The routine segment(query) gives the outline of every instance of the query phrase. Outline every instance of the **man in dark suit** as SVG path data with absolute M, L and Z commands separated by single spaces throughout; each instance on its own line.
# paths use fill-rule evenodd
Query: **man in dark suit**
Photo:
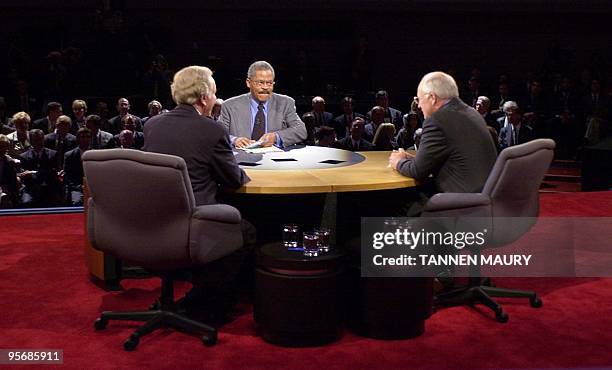
M 226 128 L 229 133 L 231 142 L 236 148 L 243 148 L 257 141 L 264 147 L 268 147 L 274 145 L 286 147 L 306 140 L 307 136 L 306 127 L 297 114 L 294 99 L 289 96 L 273 93 L 275 75 L 273 67 L 265 61 L 256 61 L 248 68 L 246 84 L 251 92 L 225 100 L 221 108 L 221 114 L 218 121 Z
M 108 120 L 108 126 L 105 130 L 113 135 L 118 134 L 122 129 L 122 120 L 125 116 L 129 114 L 130 107 L 130 103 L 127 98 L 121 97 L 123 98 L 118 99 L 116 108 L 119 114 L 115 116 Z M 142 131 L 142 124 L 140 118 L 136 116 L 133 116 L 135 121 L 136 129 L 138 131 Z
M 22 205 L 26 207 L 43 207 L 51 205 L 59 199 L 59 195 L 60 184 L 58 180 L 58 173 L 56 151 L 43 147 L 44 135 L 43 131 L 39 129 L 32 129 L 30 133 L 31 148 L 20 155 L 21 166 L 24 171 L 19 174 L 24 186 L 21 199 Z
M 150 118 L 145 127 L 145 151 L 180 156 L 185 160 L 197 205 L 213 204 L 217 203 L 217 192 L 221 189 L 236 190 L 250 179 L 238 166 L 232 151 L 228 135 L 223 127 L 209 117 L 216 100 L 216 86 L 210 68 L 195 66 L 189 66 L 175 73 L 171 87 L 172 96 L 177 105 L 172 111 Z M 188 312 L 202 306 L 214 305 L 217 314 L 224 314 L 234 306 L 236 298 L 233 294 L 234 282 L 245 255 L 237 252 L 207 265 L 202 273 L 198 270 L 192 272 L 193 288 L 182 302 Z M 254 242 L 249 236 L 246 224 L 243 233 L 245 244 Z
M 91 134 L 91 149 L 107 149 L 115 147 L 115 141 L 113 135 L 108 132 L 101 130 L 102 120 L 100 116 L 94 114 L 88 116 L 86 120 L 86 127 L 90 130 Z
M 320 96 L 315 96 L 312 100 L 312 109 L 311 113 L 312 113 L 315 119 L 315 127 L 326 126 L 331 126 L 331 122 L 334 116 L 329 112 L 325 111 L 325 100 Z
M 70 117 L 63 115 L 57 118 L 55 130 L 44 137 L 44 147 L 57 151 L 58 169 L 63 167 L 64 154 L 77 146 L 76 136 L 69 133 L 72 123 Z
M 376 106 L 381 106 L 384 110 L 384 117 L 383 122 L 393 123 L 396 128 L 396 132 L 400 130 L 403 124 L 402 119 L 402 113 L 397 109 L 393 108 L 389 106 L 389 97 L 388 92 L 384 90 L 379 90 L 375 96 Z M 366 115 L 368 121 L 372 121 L 372 109 Z
M 504 106 L 504 110 L 507 118 L 508 124 L 501 128 L 499 132 L 499 143 L 500 151 L 508 147 L 524 143 L 533 140 L 535 137 L 532 127 L 523 121 L 521 111 L 518 105 L 513 101 L 509 101 Z
M 18 206 L 17 164 L 14 158 L 13 158 L 7 154 L 11 144 L 8 138 L 4 135 L 0 133 L 0 208 L 10 208 Z
M 433 72 L 424 76 L 417 89 L 417 98 L 425 118 L 419 149 L 414 157 L 401 149 L 389 156 L 389 165 L 403 175 L 422 181 L 433 175 L 434 192 L 480 192 L 495 162 L 497 153 L 482 116 L 475 110 L 460 101 L 457 85 L 451 76 L 442 72 Z
M 363 115 L 354 111 L 355 105 L 354 99 L 350 97 L 344 97 L 341 102 L 342 106 L 343 114 L 336 117 L 334 119 L 332 122 L 332 126 L 336 131 L 336 135 L 338 139 L 343 139 L 349 135 L 354 118 L 359 117 L 364 118 Z
M 342 139 L 337 141 L 334 145 L 335 148 L 347 150 L 352 151 L 369 151 L 375 149 L 373 144 L 363 138 L 365 122 L 362 117 L 357 117 L 353 120 L 350 131 L 350 135 Z
M 91 132 L 87 127 L 82 127 L 77 132 L 77 137 L 78 146 L 65 154 L 63 171 L 64 169 L 64 187 L 67 201 L 73 206 L 83 206 L 83 179 L 84 175 L 81 157 L 83 153 L 89 149 L 91 140 Z
M 43 118 L 34 121 L 32 125 L 32 129 L 40 129 L 45 134 L 52 132 L 55 128 L 57 118 L 62 114 L 62 105 L 57 102 L 49 102 L 47 105 L 47 116 Z
M 113 141 L 114 142 L 113 147 L 123 148 L 125 147 L 121 140 L 122 133 L 125 138 L 126 136 L 125 131 L 131 131 L 130 143 L 129 148 L 139 150 L 141 150 L 144 145 L 144 136 L 143 132 L 136 131 L 136 125 L 135 116 L 128 114 L 122 118 L 122 131 L 118 134 L 114 136 Z

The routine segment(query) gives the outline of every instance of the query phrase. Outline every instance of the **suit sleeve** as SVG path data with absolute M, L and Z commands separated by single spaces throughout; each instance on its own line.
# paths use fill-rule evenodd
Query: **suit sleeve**
M 213 175 L 216 181 L 221 187 L 221 189 L 232 190 L 236 190 L 249 181 L 251 180 L 242 169 L 237 164 L 231 148 L 228 135 L 223 134 L 215 145 L 211 162 Z
M 231 117 L 230 109 L 228 108 L 227 104 L 222 104 L 221 106 L 221 110 L 220 115 L 218 119 L 218 122 L 224 127 L 225 131 L 229 134 L 231 122 L 232 122 Z M 232 143 L 232 145 L 237 137 L 233 135 L 229 135 L 230 143 Z
M 398 164 L 397 169 L 402 175 L 410 177 L 420 181 L 425 179 L 430 175 L 436 172 L 441 167 L 448 157 L 447 148 L 447 143 L 444 134 L 435 121 L 429 120 L 424 123 L 423 128 L 423 132 L 421 138 L 421 142 L 415 158 L 401 160 Z
M 283 113 L 284 128 L 276 132 L 279 136 L 284 146 L 289 146 L 307 140 L 307 131 L 304 122 L 299 117 L 297 113 L 294 99 L 290 98 L 289 99 Z

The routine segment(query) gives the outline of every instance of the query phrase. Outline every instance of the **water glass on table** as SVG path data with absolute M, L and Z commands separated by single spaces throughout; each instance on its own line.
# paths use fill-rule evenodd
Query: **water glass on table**
M 315 257 L 319 255 L 319 239 L 318 235 L 314 232 L 303 232 L 303 252 L 305 256 L 310 257 Z
M 282 227 L 282 234 L 283 246 L 286 248 L 298 248 L 300 237 L 300 230 L 299 225 L 295 224 L 284 224 Z
M 329 228 L 321 227 L 315 229 L 315 234 L 317 234 L 319 243 L 319 251 L 323 253 L 329 252 L 330 248 L 330 234 L 331 232 Z

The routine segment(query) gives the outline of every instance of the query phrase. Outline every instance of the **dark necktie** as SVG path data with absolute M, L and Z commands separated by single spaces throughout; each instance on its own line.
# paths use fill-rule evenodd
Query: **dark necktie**
M 258 110 L 255 116 L 255 120 L 252 132 L 251 139 L 256 140 L 260 139 L 265 133 L 265 122 L 264 105 L 260 102 L 258 106 Z

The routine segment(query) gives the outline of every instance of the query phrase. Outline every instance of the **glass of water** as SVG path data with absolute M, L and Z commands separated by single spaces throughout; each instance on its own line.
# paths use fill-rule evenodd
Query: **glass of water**
M 329 228 L 321 227 L 315 229 L 315 233 L 318 237 L 319 245 L 319 251 L 324 253 L 329 252 L 330 248 L 330 232 L 331 232 Z
M 282 227 L 282 234 L 283 246 L 287 248 L 297 248 L 299 243 L 300 236 L 300 232 L 299 225 L 295 224 L 284 224 Z
M 305 256 L 310 257 L 315 257 L 319 255 L 319 239 L 318 235 L 314 232 L 303 232 L 303 252 Z

